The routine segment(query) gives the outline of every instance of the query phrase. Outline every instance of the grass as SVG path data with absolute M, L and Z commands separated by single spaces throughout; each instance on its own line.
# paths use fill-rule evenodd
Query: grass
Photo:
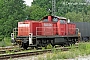
M 4 37 L 4 38 L 0 40 L 0 47 L 11 46 L 12 45 L 11 42 L 11 38 L 9 37 Z
M 46 58 L 48 58 L 45 60 L 52 60 L 63 59 L 61 60 L 66 59 L 75 58 L 76 57 L 88 55 L 90 54 L 90 42 L 86 42 L 84 43 L 80 43 L 78 46 L 80 47 L 76 48 L 75 49 L 75 45 L 71 45 L 70 47 L 72 48 L 68 51 L 65 51 L 57 50 L 54 48 L 52 49 L 52 53 L 50 53 L 46 54 Z M 46 59 L 43 57 L 39 57 L 38 60 L 40 59 L 42 60 Z

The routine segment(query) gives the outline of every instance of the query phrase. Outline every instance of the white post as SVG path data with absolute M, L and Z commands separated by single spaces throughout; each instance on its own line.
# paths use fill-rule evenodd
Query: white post
M 33 34 L 31 33 L 29 33 L 29 45 L 34 43 L 32 43 L 32 38 Z
M 11 33 L 11 39 L 14 40 L 14 33 Z
M 70 23 L 70 19 L 68 19 L 68 23 Z

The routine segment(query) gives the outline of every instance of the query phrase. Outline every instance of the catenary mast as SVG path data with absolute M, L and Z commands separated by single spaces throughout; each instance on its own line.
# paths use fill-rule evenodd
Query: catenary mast
M 52 0 L 52 15 L 55 16 L 56 10 L 56 6 L 55 8 L 56 2 L 56 0 Z

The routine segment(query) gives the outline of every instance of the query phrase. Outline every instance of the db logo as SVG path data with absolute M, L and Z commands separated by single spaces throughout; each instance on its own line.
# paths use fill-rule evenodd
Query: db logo
M 50 27 L 54 26 L 50 23 L 44 23 L 44 26 Z

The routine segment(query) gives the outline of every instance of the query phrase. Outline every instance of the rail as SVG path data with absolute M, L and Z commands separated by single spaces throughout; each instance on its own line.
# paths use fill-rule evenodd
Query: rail
M 1 60 L 4 59 L 16 58 L 21 57 L 30 56 L 43 54 L 47 52 L 53 53 L 51 52 L 53 52 L 52 49 L 47 49 L 43 50 L 39 50 L 31 51 L 27 51 L 23 52 L 25 51 L 12 53 L 6 54 L 1 54 L 0 57 Z M 71 47 L 61 47 L 57 48 L 53 48 L 56 50 L 65 51 L 69 51 L 67 50 L 71 49 Z M 78 46 L 75 46 L 75 48 L 78 48 Z

